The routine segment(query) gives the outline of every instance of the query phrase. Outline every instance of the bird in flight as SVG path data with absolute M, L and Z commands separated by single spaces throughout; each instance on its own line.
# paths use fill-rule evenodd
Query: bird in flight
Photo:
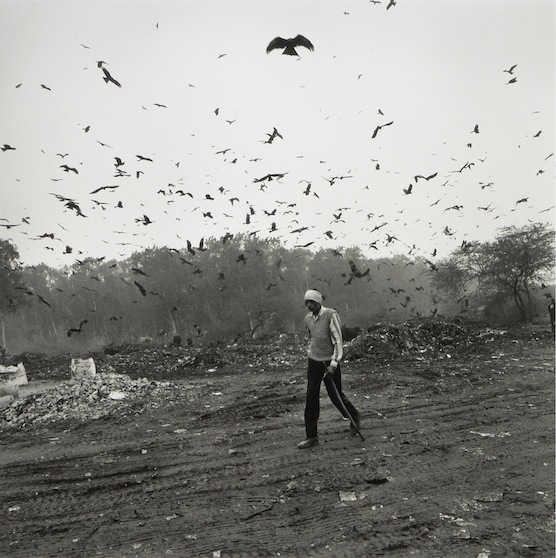
M 140 222 L 144 225 L 148 225 L 153 223 L 148 216 L 144 214 L 142 219 L 137 218 L 136 217 L 135 222 L 139 223 Z
M 67 332 L 67 336 L 70 337 L 74 333 L 78 333 L 79 335 L 82 331 L 82 326 L 89 322 L 85 319 L 81 321 L 78 328 L 70 328 Z
M 278 137 L 282 139 L 283 139 L 283 137 L 274 126 L 273 130 L 274 131 L 270 134 L 267 133 L 268 139 L 263 142 L 264 143 L 272 143 L 275 138 Z
M 516 64 L 514 65 L 513 65 L 508 69 L 506 69 L 502 71 L 510 74 L 513 74 L 513 70 L 517 67 L 517 64 Z
M 115 185 L 113 186 L 103 186 L 96 189 L 90 192 L 90 194 L 94 194 L 99 192 L 103 190 L 113 190 L 119 187 L 119 185 Z
M 187 242 L 187 250 L 190 254 L 195 255 L 196 253 L 192 246 L 191 242 L 188 239 Z
M 78 173 L 77 169 L 73 167 L 69 167 L 68 165 L 64 164 L 65 165 L 61 165 L 60 168 L 63 168 L 65 172 L 71 172 L 69 171 L 76 173 L 74 174 L 78 174 Z
M 40 302 L 44 304 L 49 307 L 51 307 L 51 304 L 42 297 L 41 295 L 37 294 L 36 295 Z
M 427 181 L 428 181 L 437 176 L 438 173 L 436 171 L 435 173 L 428 176 L 418 175 L 414 176 L 415 183 L 416 182 L 418 182 L 418 179 L 423 179 Z
M 307 38 L 299 34 L 296 37 L 287 39 L 281 37 L 277 37 L 272 40 L 267 47 L 266 52 L 268 53 L 275 49 L 284 49 L 282 55 L 299 56 L 295 48 L 296 47 L 302 46 L 314 52 L 314 46 Z
M 132 266 L 131 270 L 133 273 L 148 277 L 150 277 L 149 275 L 139 268 L 133 268 Z
M 266 181 L 271 181 L 274 179 L 280 179 L 284 177 L 286 173 L 271 173 L 259 178 L 255 179 L 254 182 L 256 183 Z
M 382 125 L 377 126 L 374 131 L 372 135 L 372 139 L 374 139 L 377 135 L 379 130 L 384 127 L 389 126 L 393 124 L 393 121 L 390 122 Z
M 147 292 L 145 288 L 141 284 L 136 281 L 134 281 L 134 283 L 139 290 L 142 296 L 146 297 L 147 296 Z
M 16 150 L 16 148 L 11 146 L 12 145 L 7 144 L 3 144 L 3 147 L 0 148 L 3 151 L 12 150 Z
M 365 272 L 361 272 L 361 271 L 357 269 L 356 264 L 351 260 L 349 260 L 349 264 L 351 272 L 351 277 L 358 278 L 360 278 L 365 277 L 369 275 L 370 270 L 368 267 Z
M 114 79 L 105 67 L 102 67 L 103 72 L 105 76 L 103 78 L 106 83 L 111 82 L 115 84 L 116 86 L 121 87 L 121 85 L 118 81 Z

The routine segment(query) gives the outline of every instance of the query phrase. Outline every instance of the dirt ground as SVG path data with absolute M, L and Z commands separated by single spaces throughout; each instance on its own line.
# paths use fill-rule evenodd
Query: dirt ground
M 0 511 L 0 555 L 20 558 L 61 556 L 65 558 L 169 556 L 214 558 L 284 556 L 313 557 L 469 557 L 554 556 L 554 378 L 554 338 L 546 331 L 509 332 L 491 345 L 456 356 L 376 362 L 361 360 L 346 363 L 343 368 L 344 391 L 361 411 L 363 440 L 350 436 L 348 425 L 321 391 L 320 445 L 303 451 L 296 446 L 304 437 L 303 421 L 305 374 L 303 355 L 277 366 L 249 365 L 205 368 L 174 382 L 183 386 L 180 397 L 140 407 L 129 405 L 93 421 L 68 420 L 16 428 L 0 423 L 1 506 Z M 54 384 L 43 378 L 26 386 L 28 391 L 49 389 Z

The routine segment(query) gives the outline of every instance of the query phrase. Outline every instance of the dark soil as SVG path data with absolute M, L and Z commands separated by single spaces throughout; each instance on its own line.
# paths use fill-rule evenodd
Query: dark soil
M 74 417 L 15 427 L 0 410 L 0 461 L 2 485 L 0 515 L 0 555 L 18 557 L 263 557 L 267 556 L 318 557 L 469 557 L 554 556 L 554 340 L 545 326 L 529 326 L 501 333 L 467 323 L 376 330 L 346 346 L 348 361 L 343 367 L 344 391 L 361 412 L 364 441 L 350 435 L 348 426 L 321 390 L 320 445 L 301 451 L 296 446 L 304 437 L 305 362 L 301 340 L 294 336 L 194 349 L 171 347 L 125 347 L 93 355 L 99 372 L 127 373 L 130 377 L 174 381 L 164 395 L 115 402 L 110 412 L 93 421 Z M 51 392 L 69 378 L 69 357 L 24 356 L 30 383 L 21 393 Z

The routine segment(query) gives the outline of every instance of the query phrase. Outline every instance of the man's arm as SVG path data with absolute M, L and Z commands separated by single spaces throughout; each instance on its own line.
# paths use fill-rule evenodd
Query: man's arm
M 331 316 L 330 325 L 331 338 L 334 345 L 334 353 L 331 362 L 331 366 L 336 367 L 343 357 L 343 341 L 339 316 L 336 312 Z

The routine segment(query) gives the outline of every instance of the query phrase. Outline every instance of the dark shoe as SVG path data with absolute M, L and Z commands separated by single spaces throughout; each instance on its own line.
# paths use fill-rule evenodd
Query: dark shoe
M 360 429 L 361 420 L 361 416 L 358 412 L 353 418 L 355 423 L 356 424 L 358 429 Z M 352 436 L 356 436 L 358 434 L 357 430 L 354 425 L 350 422 L 350 432 Z
M 315 438 L 309 438 L 299 443 L 298 446 L 299 449 L 305 449 L 313 446 L 318 444 L 319 442 L 318 437 L 313 437 Z

